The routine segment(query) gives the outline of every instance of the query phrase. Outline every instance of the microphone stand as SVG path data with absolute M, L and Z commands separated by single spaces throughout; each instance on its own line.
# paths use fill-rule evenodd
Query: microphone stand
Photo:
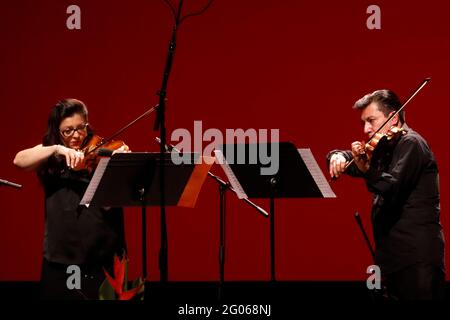
M 223 293 L 224 276 L 225 268 L 225 250 L 226 240 L 225 242 L 226 234 L 225 230 L 226 222 L 226 191 L 230 190 L 234 193 L 237 194 L 235 190 L 228 181 L 227 183 L 219 177 L 208 171 L 208 175 L 218 183 L 219 196 L 220 216 L 220 233 L 219 256 L 219 290 L 218 297 L 219 301 L 222 299 Z M 243 200 L 252 207 L 256 209 L 259 213 L 268 218 L 268 213 L 263 209 L 248 199 L 244 198 Z
M 226 221 L 226 191 L 230 190 L 234 193 L 237 194 L 235 189 L 231 185 L 229 182 L 226 182 L 219 177 L 208 171 L 208 175 L 218 183 L 219 196 L 220 202 L 220 234 L 219 257 L 219 290 L 218 297 L 219 301 L 222 299 L 223 293 L 224 276 L 225 268 L 225 250 L 226 240 L 225 242 L 226 235 L 225 231 Z M 266 217 L 269 215 L 266 211 L 251 201 L 246 198 L 242 199 L 252 207 L 256 209 L 259 213 Z
M 218 296 L 219 302 L 223 295 L 223 289 L 225 266 L 225 250 L 226 240 L 225 242 L 226 234 L 225 230 L 226 222 L 226 191 L 230 190 L 237 195 L 236 190 L 232 187 L 230 183 L 225 181 L 216 175 L 208 171 L 208 176 L 215 180 L 218 184 L 219 196 L 220 233 L 219 256 L 219 291 Z M 244 198 L 243 200 L 249 205 L 255 209 L 261 214 L 265 217 L 268 217 L 269 215 L 265 210 L 248 199 Z M 156 141 L 163 146 L 165 151 L 181 153 L 181 151 L 174 146 L 170 144 L 164 146 L 160 138 L 156 137 Z
M 160 130 L 161 143 L 160 148 L 160 169 L 159 173 L 160 177 L 160 220 L 161 236 L 159 258 L 160 280 L 162 282 L 167 282 L 168 278 L 168 248 L 167 229 L 165 203 L 165 168 L 164 170 L 165 158 L 166 132 L 165 115 L 167 88 L 169 77 L 171 70 L 176 47 L 176 35 L 178 27 L 180 23 L 180 19 L 182 8 L 183 0 L 180 0 L 176 16 L 171 39 L 169 44 L 168 53 L 164 70 L 161 88 L 157 93 L 159 97 L 159 103 L 157 109 L 157 116 L 154 127 L 154 131 Z
M 358 212 L 357 211 L 354 215 L 356 221 L 362 233 L 365 240 L 367 246 L 371 254 L 374 264 L 375 262 L 375 252 L 366 232 L 364 226 L 363 226 L 361 218 Z M 375 289 L 371 296 L 374 301 L 380 301 L 392 299 L 392 297 L 390 297 L 386 287 L 383 283 L 380 289 Z
M 375 253 L 373 248 L 371 244 L 362 222 L 361 218 L 358 212 L 356 212 L 354 216 L 357 223 L 362 233 L 368 248 L 374 261 L 375 261 Z
M 22 185 L 5 180 L 1 179 L 0 180 L 0 186 L 6 186 L 18 189 L 22 188 Z

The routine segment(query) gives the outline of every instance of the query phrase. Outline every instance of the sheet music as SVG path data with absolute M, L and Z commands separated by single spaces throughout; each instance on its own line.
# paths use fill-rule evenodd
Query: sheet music
M 236 196 L 237 195 L 239 199 L 248 199 L 248 197 L 242 187 L 231 168 L 225 159 L 221 150 L 214 150 L 215 155 L 218 162 L 221 166 L 225 173 L 231 185 L 236 192 Z
M 80 205 L 86 205 L 86 207 L 88 207 L 97 189 L 105 170 L 111 158 L 107 157 L 104 158 L 101 158 L 99 162 L 92 178 L 86 190 L 80 203 Z
M 298 151 L 303 160 L 312 176 L 322 194 L 324 198 L 337 198 L 330 186 L 317 163 L 310 149 L 298 149 Z

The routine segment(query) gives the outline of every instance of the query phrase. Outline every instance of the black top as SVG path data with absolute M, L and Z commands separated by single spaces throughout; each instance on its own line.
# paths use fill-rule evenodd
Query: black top
M 438 168 L 434 156 L 427 143 L 418 133 L 405 126 L 406 134 L 400 137 L 398 141 L 379 157 L 374 157 L 371 162 L 370 168 L 364 175 L 354 163 L 345 172 L 351 176 L 364 178 L 368 189 L 373 195 L 372 218 L 373 230 L 376 247 L 375 262 L 385 274 L 391 273 L 419 262 L 429 263 L 444 268 L 444 239 L 440 219 L 440 201 Z M 327 156 L 328 162 L 334 152 L 341 152 L 348 161 L 352 159 L 351 151 L 332 150 Z
M 75 172 L 70 170 L 65 170 L 59 175 L 46 175 L 43 180 L 45 192 L 45 217 L 44 256 L 49 261 L 64 264 L 74 264 L 97 268 L 110 265 L 114 254 L 122 254 L 125 249 L 123 208 L 116 208 L 106 209 L 93 206 L 86 207 L 78 205 L 88 185 L 90 178 L 86 171 Z

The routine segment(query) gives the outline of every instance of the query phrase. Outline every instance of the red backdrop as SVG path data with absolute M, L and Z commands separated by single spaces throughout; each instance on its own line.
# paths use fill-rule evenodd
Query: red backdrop
M 442 221 L 445 231 L 450 232 L 448 218 L 449 166 L 445 140 L 441 138 L 450 115 L 448 104 L 450 61 L 448 15 L 450 4 L 443 0 L 414 4 L 410 1 L 376 1 L 381 9 L 381 30 L 369 30 L 366 26 L 368 1 L 353 0 L 342 3 L 334 1 L 216 0 L 205 14 L 186 20 L 178 34 L 178 45 L 168 90 L 167 124 L 169 132 L 177 128 L 193 129 L 193 120 L 202 120 L 204 131 L 208 128 L 280 128 L 280 138 L 311 149 L 326 173 L 324 156 L 331 148 L 347 148 L 351 142 L 362 137 L 359 116 L 351 107 L 354 101 L 365 93 L 381 88 L 392 88 L 404 100 L 425 77 L 432 76 L 432 81 L 407 108 L 407 123 L 426 138 L 434 151 L 440 168 Z M 43 193 L 34 174 L 16 169 L 11 163 L 17 151 L 39 144 L 46 127 L 48 112 L 57 100 L 67 97 L 75 97 L 84 101 L 90 109 L 90 121 L 100 135 L 107 136 L 157 102 L 156 92 L 160 85 L 172 23 L 168 7 L 160 0 L 113 1 L 18 0 L 0 2 L 0 90 L 2 117 L 0 128 L 4 140 L 0 160 L 0 178 L 22 183 L 24 187 L 19 191 L 4 187 L 0 189 L 0 280 L 39 280 L 44 222 Z M 277 202 L 277 273 L 280 280 L 363 280 L 371 259 L 353 217 L 355 211 L 361 212 L 366 228 L 370 229 L 370 197 L 361 181 L 346 177 L 333 184 L 337 199 L 281 200 Z M 218 280 L 219 217 L 217 188 L 213 181 L 206 181 L 195 209 L 168 208 L 169 262 L 169 280 Z M 229 194 L 228 198 L 226 280 L 269 280 L 269 221 Z M 132 277 L 140 273 L 140 210 L 126 208 L 126 227 Z M 121 136 L 134 151 L 157 151 L 152 115 Z M 157 254 L 159 247 L 159 209 L 151 208 L 149 214 L 149 280 L 158 280 Z M 67 30 L 67 6 L 75 4 L 81 8 L 81 30 Z M 194 10 L 204 5 L 204 0 L 186 0 L 185 11 Z M 224 176 L 220 167 L 214 166 L 211 171 Z M 255 201 L 268 209 L 268 201 Z

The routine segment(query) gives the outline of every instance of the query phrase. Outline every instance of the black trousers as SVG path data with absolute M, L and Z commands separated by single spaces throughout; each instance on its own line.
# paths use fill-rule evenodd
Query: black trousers
M 47 261 L 44 257 L 43 261 L 40 285 L 40 292 L 41 300 L 99 300 L 99 289 L 105 278 L 103 268 L 100 267 L 96 268 L 80 266 L 81 272 L 80 285 L 80 289 L 69 289 L 67 285 L 67 281 L 71 274 L 67 272 L 68 265 L 61 264 Z
M 422 263 L 418 263 L 391 274 L 385 275 L 385 284 L 387 289 L 388 295 L 391 300 L 444 300 L 445 292 L 445 273 L 444 268 Z

